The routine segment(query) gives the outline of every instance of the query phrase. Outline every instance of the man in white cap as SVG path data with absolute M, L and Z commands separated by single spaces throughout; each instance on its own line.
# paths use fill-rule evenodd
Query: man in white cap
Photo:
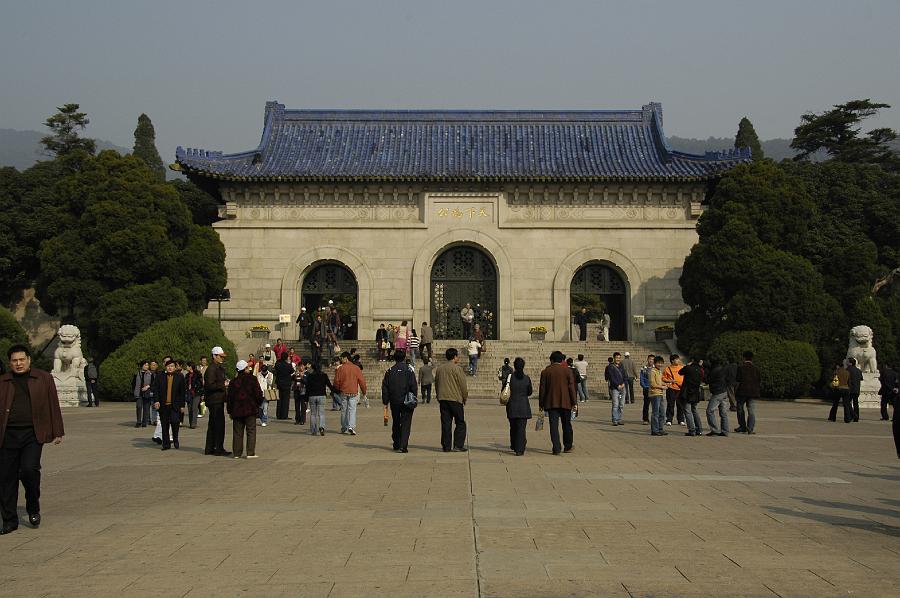
M 633 404 L 635 402 L 634 395 L 634 382 L 638 374 L 638 370 L 634 363 L 630 358 L 630 353 L 626 350 L 622 364 L 622 370 L 624 371 L 625 387 L 625 402 Z
M 224 450 L 225 424 L 224 406 L 226 397 L 227 380 L 223 366 L 226 355 L 225 351 L 220 346 L 216 346 L 211 349 L 212 362 L 207 369 L 204 376 L 205 401 L 209 416 L 205 450 L 204 455 L 229 456 L 233 453 Z
M 299 327 L 299 340 L 302 341 L 309 339 L 309 331 L 311 324 L 311 319 L 307 312 L 306 308 L 302 307 L 299 315 L 296 321 Z

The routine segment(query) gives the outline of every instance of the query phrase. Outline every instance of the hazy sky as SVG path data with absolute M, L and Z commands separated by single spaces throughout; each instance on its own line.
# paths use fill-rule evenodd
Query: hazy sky
M 177 144 L 232 152 L 255 148 L 261 134 L 264 102 L 274 98 L 290 108 L 361 108 L 636 109 L 650 100 L 663 102 L 666 134 L 691 137 L 733 136 L 741 116 L 748 115 L 762 138 L 790 137 L 803 111 L 819 111 L 849 99 L 868 97 L 895 106 L 870 126 L 900 127 L 900 0 L 821 0 L 499 1 L 483 0 L 257 1 L 129 0 L 30 1 L 0 0 L 0 128 L 42 129 L 42 121 L 64 102 L 78 102 L 93 121 L 87 134 L 131 148 L 137 116 L 145 111 L 155 123 L 158 147 L 165 161 L 172 161 Z

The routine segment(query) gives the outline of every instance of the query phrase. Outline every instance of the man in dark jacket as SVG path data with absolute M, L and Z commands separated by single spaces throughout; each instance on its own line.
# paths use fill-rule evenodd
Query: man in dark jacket
M 180 448 L 178 435 L 182 415 L 185 411 L 185 379 L 181 372 L 176 372 L 177 363 L 171 360 L 166 363 L 164 372 L 157 375 L 154 379 L 154 395 L 155 401 L 154 406 L 158 412 L 162 429 L 162 450 L 169 450 L 173 445 L 176 450 Z
M 63 423 L 55 383 L 52 376 L 47 372 L 31 368 L 31 353 L 27 346 L 17 344 L 10 347 L 7 354 L 11 371 L 0 376 L 0 514 L 2 518 L 1 534 L 9 534 L 18 528 L 18 517 L 16 509 L 18 498 L 18 487 L 20 478 L 25 491 L 25 504 L 31 526 L 38 527 L 41 521 L 39 498 L 40 494 L 40 464 L 43 445 L 49 442 L 59 445 L 64 435 Z
M 736 391 L 737 405 L 737 415 L 739 426 L 734 432 L 745 432 L 749 434 L 755 434 L 755 402 L 761 395 L 760 373 L 758 369 L 753 363 L 753 354 L 750 350 L 743 353 L 743 362 L 738 368 L 736 377 L 737 385 Z M 746 419 L 744 409 L 745 404 L 747 408 Z
M 608 383 L 609 394 L 612 406 L 612 426 L 624 425 L 621 421 L 623 414 L 625 399 L 625 383 L 624 372 L 621 366 L 622 355 L 618 352 L 613 353 L 613 362 L 607 365 L 605 373 L 605 377 Z
M 683 377 L 682 390 L 677 400 L 682 408 L 688 428 L 687 436 L 700 436 L 702 432 L 702 424 L 696 406 L 700 399 L 700 387 L 703 381 L 703 372 L 697 357 L 691 357 L 689 364 L 681 368 L 678 373 Z
M 204 399 L 208 414 L 208 427 L 204 455 L 231 456 L 232 453 L 224 450 L 225 422 L 224 406 L 226 394 L 226 388 L 228 383 L 223 366 L 226 355 L 222 347 L 216 346 L 211 350 L 212 360 L 204 374 Z
M 579 313 L 575 317 L 575 323 L 579 329 L 579 341 L 587 341 L 587 326 L 590 319 L 590 315 L 586 308 L 582 307 Z
M 304 341 L 308 339 L 312 321 L 305 307 L 301 307 L 301 311 L 296 320 L 299 327 L 299 341 Z
M 96 393 L 97 389 L 98 372 L 92 356 L 86 357 L 87 363 L 84 368 L 84 375 L 88 400 L 87 407 L 99 406 L 99 398 Z
M 881 385 L 879 391 L 881 398 L 880 405 L 881 415 L 881 419 L 886 421 L 889 419 L 888 412 L 888 405 L 892 406 L 895 411 L 899 407 L 898 400 L 900 397 L 900 378 L 895 371 L 890 368 L 887 364 L 883 364 L 880 376 L 880 381 Z
M 706 412 L 710 431 L 706 436 L 728 436 L 728 405 L 727 382 L 727 366 L 714 361 L 707 379 L 709 386 L 710 397 Z
M 285 420 L 289 418 L 289 409 L 293 379 L 293 367 L 289 359 L 289 352 L 285 351 L 281 356 L 275 366 L 274 371 L 275 384 L 278 390 L 278 399 L 276 413 L 276 419 L 281 420 Z
M 550 365 L 541 372 L 539 387 L 539 406 L 542 411 L 547 411 L 549 415 L 549 425 L 553 454 L 558 455 L 562 449 L 566 452 L 573 451 L 573 432 L 571 420 L 571 410 L 577 403 L 577 399 L 574 376 L 564 363 L 565 357 L 560 351 L 554 351 L 550 356 Z M 561 446 L 559 434 L 559 424 L 561 420 L 563 435 Z
M 847 369 L 849 374 L 849 379 L 848 383 L 849 389 L 848 397 L 852 410 L 852 418 L 854 422 L 858 422 L 860 414 L 859 407 L 859 397 L 861 389 L 861 383 L 863 379 L 862 371 L 857 366 L 856 358 L 847 358 L 848 365 Z
M 408 393 L 417 396 L 417 383 L 415 374 L 411 366 L 405 363 L 405 350 L 396 350 L 393 355 L 395 364 L 386 371 L 382 383 L 382 401 L 384 405 L 389 405 L 392 413 L 392 442 L 393 450 L 398 452 L 407 453 L 409 437 L 411 432 L 411 421 L 415 410 L 404 403 Z

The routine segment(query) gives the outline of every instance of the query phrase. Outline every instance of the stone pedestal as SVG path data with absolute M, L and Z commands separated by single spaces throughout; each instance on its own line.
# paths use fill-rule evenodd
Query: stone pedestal
M 71 379 L 63 383 L 56 379 L 57 386 L 57 390 L 59 401 L 61 407 L 77 407 L 87 404 L 87 390 L 84 382 L 79 380 L 76 381 Z
M 878 392 L 880 388 L 880 375 L 878 371 L 873 373 L 867 373 L 863 374 L 864 378 L 861 383 L 859 402 L 860 409 L 867 408 L 871 408 L 880 409 L 880 396 Z

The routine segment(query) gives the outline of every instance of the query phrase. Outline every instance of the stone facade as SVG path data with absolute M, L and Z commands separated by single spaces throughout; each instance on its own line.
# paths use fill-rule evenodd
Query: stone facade
M 705 184 L 530 185 L 483 186 L 475 185 L 414 186 L 267 184 L 239 185 L 228 183 L 221 186 L 223 220 L 214 225 L 227 249 L 226 263 L 231 301 L 222 305 L 223 327 L 230 336 L 240 339 L 254 323 L 268 323 L 275 331 L 279 314 L 298 315 L 303 278 L 311 269 L 325 261 L 341 263 L 355 275 L 358 286 L 358 325 L 360 338 L 371 338 L 381 321 L 429 321 L 431 266 L 444 249 L 467 243 L 483 250 L 495 261 L 499 283 L 498 334 L 503 340 L 527 340 L 530 326 L 543 325 L 549 329 L 548 340 L 569 340 L 569 293 L 573 275 L 582 266 L 592 262 L 610 265 L 626 283 L 627 340 L 652 341 L 655 326 L 672 323 L 683 306 L 678 280 L 683 260 L 697 240 L 695 225 L 704 198 Z M 282 327 L 280 335 L 297 338 L 295 325 Z M 215 317 L 219 308 L 213 303 L 207 315 Z M 643 324 L 635 324 L 635 316 L 644 316 Z

